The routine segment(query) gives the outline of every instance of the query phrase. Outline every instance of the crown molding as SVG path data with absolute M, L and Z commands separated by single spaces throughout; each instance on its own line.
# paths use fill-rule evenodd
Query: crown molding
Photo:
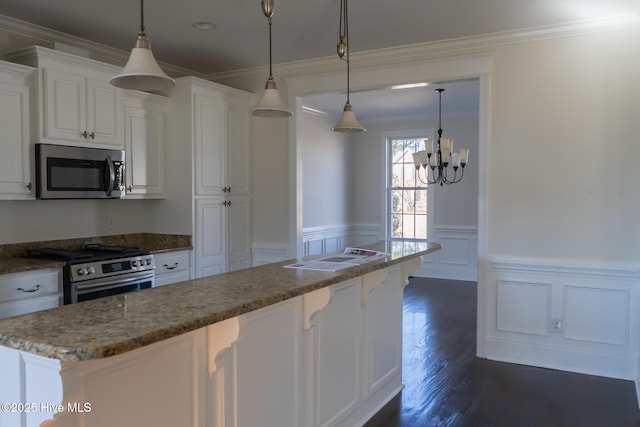
M 582 35 L 594 33 L 640 27 L 640 14 L 634 13 L 591 20 L 576 21 L 559 25 L 530 28 L 465 37 L 352 53 L 351 56 L 353 69 L 427 60 L 437 56 L 449 55 L 468 54 L 510 44 L 523 43 L 540 40 Z M 122 66 L 127 62 L 129 52 L 67 34 L 13 18 L 0 15 L 0 28 L 50 48 L 57 42 L 88 51 L 91 59 Z M 319 58 L 275 64 L 278 78 L 288 78 L 304 75 L 340 71 L 345 65 L 333 55 Z M 253 67 L 218 73 L 205 74 L 164 62 L 159 62 L 163 69 L 173 77 L 193 76 L 212 81 L 221 81 L 262 76 L 267 74 L 268 66 Z
M 640 27 L 640 15 L 635 13 L 597 19 L 572 22 L 559 25 L 529 28 L 429 42 L 351 53 L 351 68 L 355 69 L 398 64 L 398 63 L 417 62 L 432 59 L 436 57 L 484 52 L 495 47 L 542 40 L 575 36 Z M 341 71 L 345 65 L 335 56 L 324 57 L 278 64 L 274 65 L 278 77 L 286 79 L 303 75 Z M 205 78 L 216 81 L 221 80 L 253 77 L 268 74 L 268 66 L 261 66 L 220 73 L 208 74 Z
M 129 56 L 129 52 L 67 34 L 31 23 L 6 16 L 0 15 L 0 28 L 21 37 L 27 38 L 32 40 L 37 44 L 50 48 L 54 48 L 55 43 L 62 43 L 88 52 L 91 59 L 102 62 L 108 63 L 122 67 L 127 61 Z M 157 61 L 166 73 L 176 77 L 192 75 L 203 78 L 203 74 L 178 66 L 159 61 Z

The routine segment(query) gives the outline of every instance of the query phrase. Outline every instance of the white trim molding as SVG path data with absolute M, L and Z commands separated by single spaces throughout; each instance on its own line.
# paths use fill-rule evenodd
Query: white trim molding
M 485 313 L 483 328 L 484 334 L 480 335 L 485 357 L 496 360 L 635 381 L 639 391 L 640 345 L 640 265 L 633 263 L 496 256 L 487 258 L 484 268 L 487 276 L 485 294 L 478 298 L 479 309 Z
M 413 276 L 423 277 L 470 281 L 478 281 L 478 227 L 464 226 L 443 226 L 435 225 L 434 230 L 429 240 L 442 244 L 442 249 L 424 257 L 422 267 Z
M 251 248 L 251 252 L 252 266 L 258 266 L 276 262 L 284 261 L 289 259 L 289 245 L 278 243 L 252 243 Z
M 373 244 L 381 240 L 380 233 L 381 228 L 379 224 L 367 223 L 356 223 L 352 224 L 348 224 L 330 225 L 304 228 L 302 235 L 303 252 L 304 256 L 318 255 L 329 253 L 339 252 L 348 246 L 360 246 Z

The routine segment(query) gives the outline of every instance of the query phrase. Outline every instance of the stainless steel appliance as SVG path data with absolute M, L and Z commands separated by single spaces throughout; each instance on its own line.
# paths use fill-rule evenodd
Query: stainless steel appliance
M 35 144 L 36 184 L 36 197 L 40 199 L 75 199 L 122 198 L 126 195 L 124 182 L 125 176 L 125 152 L 121 150 L 114 150 L 44 144 Z
M 64 260 L 67 264 L 63 268 L 63 296 L 64 304 L 70 304 L 112 295 L 136 291 L 153 287 L 155 263 L 153 255 L 137 248 L 93 244 L 86 245 L 84 250 L 74 251 L 61 250 L 52 248 L 45 248 L 30 250 L 29 256 L 39 258 Z

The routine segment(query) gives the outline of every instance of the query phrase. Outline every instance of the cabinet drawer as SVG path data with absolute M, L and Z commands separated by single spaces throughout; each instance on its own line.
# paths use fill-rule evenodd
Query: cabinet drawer
M 0 303 L 5 302 L 26 299 L 35 298 L 47 295 L 59 294 L 60 285 L 59 283 L 60 271 L 56 269 L 50 269 L 31 272 L 8 274 L 0 276 Z
M 188 280 L 190 277 L 190 265 L 189 250 L 182 251 L 166 252 L 154 255 L 156 267 L 155 276 L 156 286 L 172 283 L 179 281 Z

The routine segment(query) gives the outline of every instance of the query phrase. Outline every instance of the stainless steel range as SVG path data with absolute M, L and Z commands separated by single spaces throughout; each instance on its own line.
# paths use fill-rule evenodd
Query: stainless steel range
M 71 251 L 49 248 L 34 249 L 29 251 L 29 256 L 38 258 L 62 260 L 66 262 L 63 272 L 63 296 L 64 304 L 70 304 L 112 295 L 135 291 L 153 287 L 155 263 L 153 255 L 134 247 L 107 246 L 98 244 L 85 245 L 85 250 Z

